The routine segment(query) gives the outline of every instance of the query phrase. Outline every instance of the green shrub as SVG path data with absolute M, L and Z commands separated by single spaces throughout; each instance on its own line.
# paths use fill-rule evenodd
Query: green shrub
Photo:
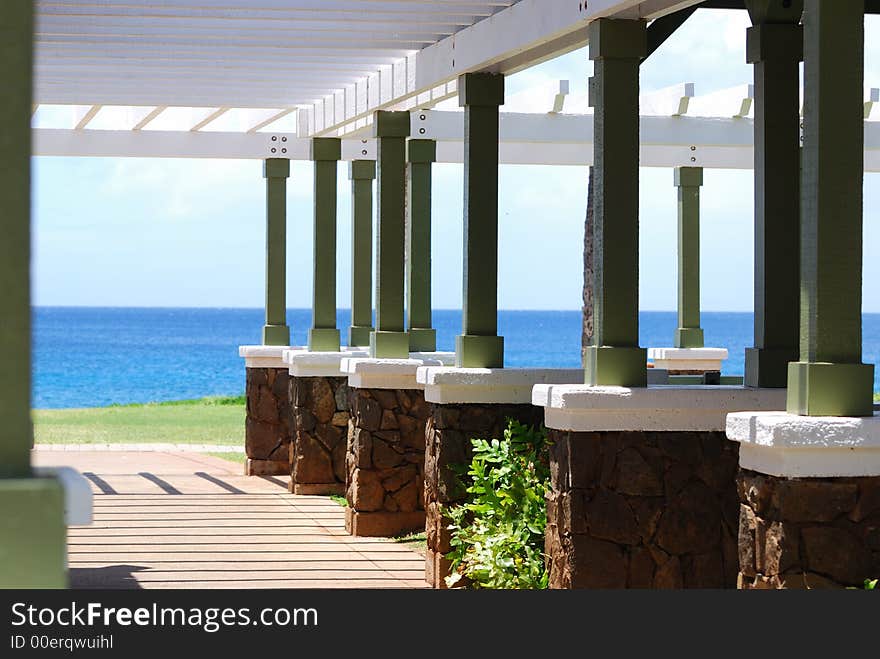
M 502 440 L 472 439 L 473 457 L 469 467 L 462 467 L 459 473 L 471 479 L 466 490 L 470 497 L 469 502 L 449 509 L 452 551 L 448 556 L 452 562 L 451 575 L 445 579 L 449 587 L 466 583 L 475 588 L 514 589 L 546 589 L 548 579 L 544 558 L 544 537 L 547 519 L 545 493 L 549 485 L 548 446 L 546 431 L 530 428 L 510 419 Z

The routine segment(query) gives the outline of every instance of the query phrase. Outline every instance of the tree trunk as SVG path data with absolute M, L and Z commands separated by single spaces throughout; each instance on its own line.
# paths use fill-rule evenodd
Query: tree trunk
M 585 355 L 587 347 L 593 344 L 593 270 L 594 266 L 593 249 L 593 184 L 594 180 L 593 167 L 590 166 L 588 176 L 588 196 L 584 232 L 584 271 L 583 298 L 582 355 L 582 362 L 585 366 Z

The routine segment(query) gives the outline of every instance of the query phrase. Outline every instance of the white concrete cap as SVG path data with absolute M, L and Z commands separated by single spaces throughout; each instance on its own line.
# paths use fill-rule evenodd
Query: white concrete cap
M 440 365 L 447 366 L 453 366 L 455 362 L 455 352 L 437 351 L 432 351 L 430 352 L 411 352 L 409 355 L 409 359 L 422 360 L 429 360 L 439 362 Z M 433 364 L 425 364 L 428 365 L 435 365 Z
M 50 467 L 33 467 L 33 471 L 36 476 L 43 478 L 56 478 L 60 483 L 64 493 L 64 506 L 65 524 L 69 526 L 88 525 L 93 522 L 93 495 L 90 483 L 81 473 L 71 467 L 58 466 Z
M 360 356 L 367 357 L 369 353 L 364 350 L 357 351 L 353 350 L 334 352 L 312 352 L 300 350 L 289 350 L 284 353 L 284 362 L 289 366 L 289 375 L 300 377 L 341 377 L 347 375 L 340 370 L 342 360 L 354 356 Z
M 738 386 L 651 386 L 644 388 L 555 384 L 534 386 L 532 404 L 545 407 L 545 425 L 550 428 L 580 432 L 601 431 L 724 431 L 725 417 L 729 412 L 753 409 L 780 410 L 785 408 L 787 392 L 783 389 L 755 389 Z
M 728 350 L 723 348 L 681 348 L 664 347 L 660 348 L 648 348 L 648 359 L 671 360 L 726 360 L 728 357 Z
M 648 348 L 648 358 L 652 360 L 657 368 L 661 368 L 673 371 L 689 370 L 696 371 L 712 371 L 721 370 L 721 361 L 728 359 L 728 350 L 721 348 Z
M 487 403 L 504 404 L 528 404 L 531 400 L 531 390 L 535 384 L 550 382 L 583 382 L 585 372 L 581 369 L 513 368 L 491 369 L 426 366 L 419 368 L 416 375 L 417 382 L 424 386 L 426 401 L 443 404 Z
M 349 375 L 349 385 L 356 388 L 389 389 L 424 389 L 424 385 L 416 382 L 416 373 L 418 368 L 425 366 L 443 366 L 454 362 L 455 353 L 411 353 L 411 357 L 407 359 L 391 359 L 347 358 L 342 361 L 341 370 Z
M 239 356 L 245 358 L 247 368 L 284 368 L 288 365 L 284 362 L 284 353 L 288 351 L 304 351 L 308 349 L 304 347 L 278 346 L 254 345 L 246 345 L 244 346 L 239 346 Z
M 779 412 L 761 412 L 747 411 L 728 415 L 726 427 L 728 439 L 740 442 L 740 467 L 771 475 L 789 477 L 848 477 L 880 475 L 880 416 L 866 417 L 808 417 Z

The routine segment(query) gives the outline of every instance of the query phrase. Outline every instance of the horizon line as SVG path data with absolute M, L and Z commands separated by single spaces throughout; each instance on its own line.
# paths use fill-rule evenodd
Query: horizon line
M 72 309 L 153 309 L 219 310 L 263 311 L 264 307 L 254 306 L 177 306 L 155 305 L 60 304 L 32 304 L 31 309 L 45 309 L 49 308 Z M 525 308 L 501 307 L 497 311 L 530 312 L 581 312 L 583 308 Z M 700 313 L 739 313 L 754 314 L 753 310 L 709 309 L 703 309 Z M 677 309 L 639 309 L 639 312 L 654 313 L 677 313 Z M 454 312 L 462 312 L 461 308 L 435 307 L 431 311 Z M 311 307 L 287 307 L 286 311 L 312 311 Z M 351 307 L 337 307 L 336 312 L 351 311 Z M 880 312 L 864 312 L 862 313 L 880 313 Z

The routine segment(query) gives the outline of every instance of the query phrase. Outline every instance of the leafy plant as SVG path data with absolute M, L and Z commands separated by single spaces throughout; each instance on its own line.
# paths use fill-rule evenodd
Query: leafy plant
M 546 589 L 548 579 L 544 558 L 544 537 L 547 520 L 546 515 L 545 493 L 549 485 L 546 430 L 527 427 L 511 419 L 502 439 L 472 439 L 473 455 L 470 465 L 459 471 L 471 480 L 466 490 L 471 500 L 467 503 L 446 510 L 451 522 L 451 575 L 445 579 L 449 587 L 467 583 L 474 588 L 511 589 Z
M 864 590 L 877 590 L 878 581 L 880 580 L 876 579 L 871 580 L 867 578 L 864 582 Z

